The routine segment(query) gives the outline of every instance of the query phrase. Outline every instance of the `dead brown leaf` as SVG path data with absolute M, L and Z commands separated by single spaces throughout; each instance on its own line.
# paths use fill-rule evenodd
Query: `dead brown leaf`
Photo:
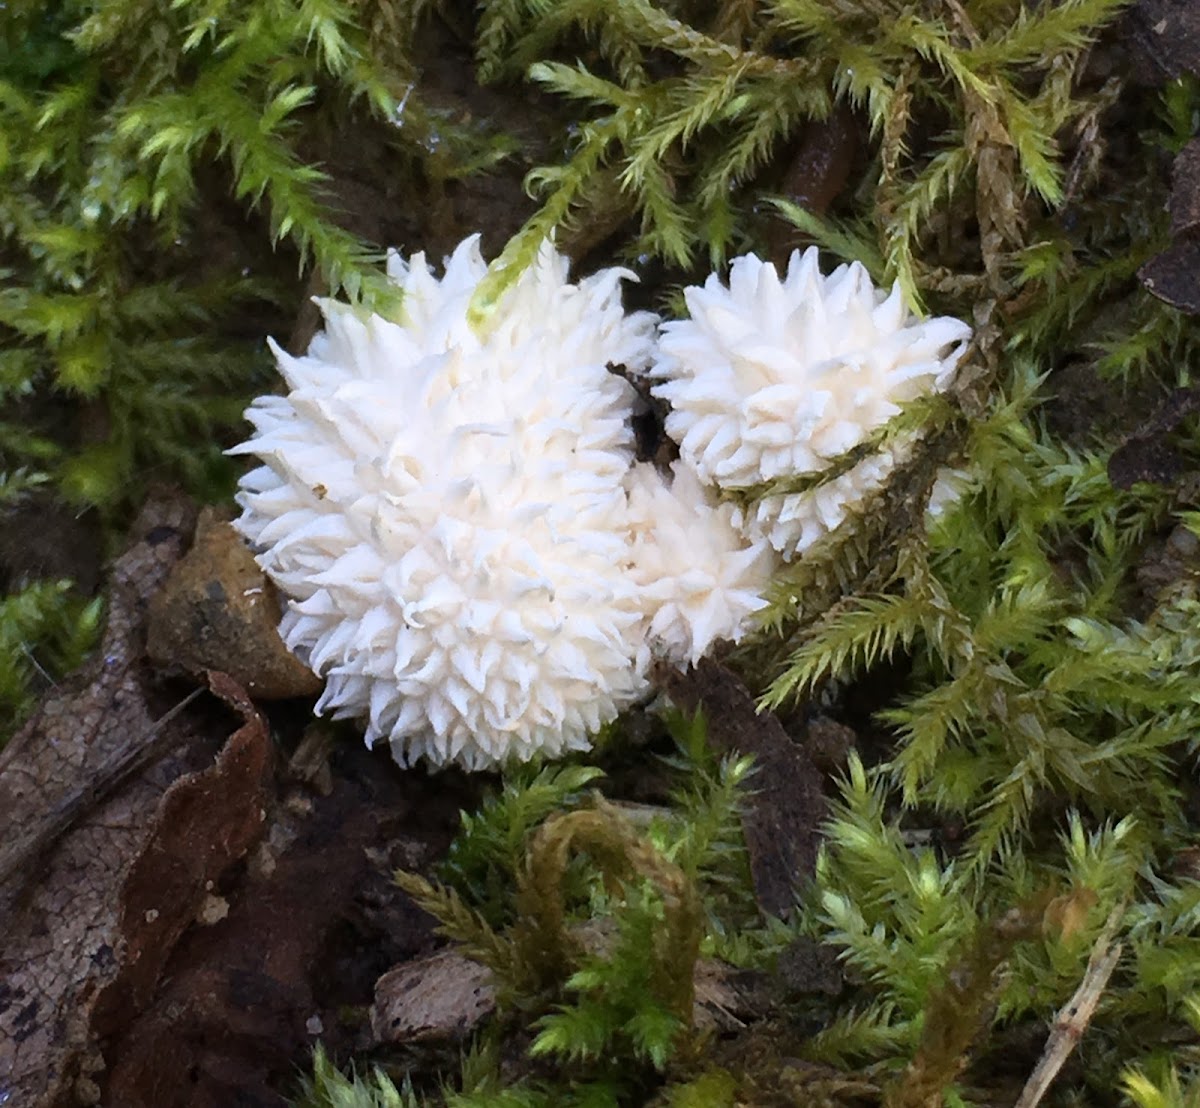
M 274 808 L 267 831 L 242 879 L 223 891 L 228 910 L 212 926 L 192 927 L 175 947 L 153 1004 L 112 1036 L 104 1051 L 110 1064 L 103 1102 L 127 1108 L 225 1108 L 232 1104 L 278 1108 L 281 1092 L 292 1088 L 318 1036 L 334 1052 L 356 1045 L 355 1028 L 346 1011 L 366 1015 L 374 983 L 388 966 L 428 951 L 433 942 L 433 921 L 392 884 L 389 873 L 399 859 L 424 865 L 445 848 L 457 827 L 459 809 L 473 802 L 444 777 L 440 790 L 430 790 L 423 774 L 401 773 L 359 745 L 343 748 L 328 797 L 297 790 Z
M 1137 588 L 1132 600 L 1131 616 L 1146 621 L 1160 604 L 1174 594 L 1194 595 L 1200 583 L 1200 538 L 1186 526 L 1178 524 L 1165 536 L 1153 538 L 1146 543 L 1134 571 L 1134 578 Z
M 1185 419 L 1200 410 L 1200 388 L 1181 388 L 1174 390 L 1152 415 L 1110 455 L 1107 469 L 1109 480 L 1118 489 L 1128 489 L 1140 482 L 1169 486 L 1176 485 L 1187 469 L 1186 461 L 1165 437 Z
M 1173 187 L 1169 203 L 1172 233 L 1177 234 L 1200 229 L 1200 139 L 1193 138 L 1176 156 L 1172 171 Z
M 244 855 L 259 836 L 265 815 L 272 754 L 268 728 L 244 690 L 225 674 L 209 674 L 210 689 L 243 717 L 244 724 L 229 738 L 211 768 L 180 778 L 167 790 L 158 806 L 156 835 L 135 860 L 121 890 L 122 911 L 121 932 L 128 967 L 119 989 L 111 986 L 97 1007 L 96 1022 L 112 1025 L 146 1006 L 152 998 L 168 955 L 228 866 Z
M 1191 314 L 1200 313 L 1200 139 L 1192 139 L 1176 157 L 1172 172 L 1173 187 L 1169 203 L 1172 240 L 1170 246 L 1141 267 L 1138 274 L 1143 284 L 1151 294 L 1183 312 Z
M 1195 231 L 1179 237 L 1165 250 L 1143 265 L 1137 273 L 1144 286 L 1151 294 L 1183 312 L 1190 314 L 1200 314 L 1200 236 Z
M 97 1043 L 109 1025 L 149 1000 L 170 950 L 223 870 L 246 850 L 261 824 L 270 747 L 265 727 L 242 691 L 226 677 L 214 675 L 211 688 L 243 714 L 244 724 L 224 745 L 207 740 L 197 713 L 180 713 L 163 723 L 142 658 L 142 621 L 147 602 L 179 555 L 192 518 L 191 506 L 167 494 L 149 502 L 133 531 L 139 538 L 114 567 L 109 620 L 100 655 L 72 687 L 52 694 L 0 758 L 0 808 L 6 815 L 3 840 L 17 844 L 23 864 L 4 885 L 5 942 L 0 962 L 0 1093 L 25 1106 L 99 1103 L 98 1072 L 104 1067 Z M 130 755 L 140 746 L 153 751 L 147 760 Z
M 162 720 L 145 700 L 141 613 L 180 554 L 195 517 L 192 505 L 183 498 L 163 495 L 150 501 L 131 530 L 137 540 L 112 568 L 108 621 L 97 657 L 77 679 L 48 696 L 24 727 L 0 753 L 0 808 L 4 821 L 0 859 L 0 921 L 4 920 L 15 896 L 13 872 L 18 864 L 25 864 L 25 878 L 33 875 L 38 852 L 71 822 L 89 795 L 128 752 L 133 739 L 153 736 Z

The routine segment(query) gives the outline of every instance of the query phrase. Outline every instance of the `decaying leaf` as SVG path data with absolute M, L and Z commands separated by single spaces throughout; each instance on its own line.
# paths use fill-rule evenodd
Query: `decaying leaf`
M 1173 188 L 1169 203 L 1172 233 L 1177 234 L 1200 229 L 1200 139 L 1193 139 L 1177 154 L 1173 168 Z
M 702 958 L 696 962 L 693 1025 L 701 1032 L 728 1032 L 744 1028 L 748 1022 L 755 1022 L 760 1019 L 765 1005 L 764 996 L 765 990 L 761 975 L 753 971 L 743 970 L 716 959 Z
M 227 867 L 245 854 L 258 837 L 264 820 L 272 755 L 267 723 L 257 712 L 247 694 L 227 675 L 213 672 L 209 675 L 210 689 L 240 714 L 245 722 L 225 743 L 212 767 L 177 780 L 164 795 L 158 807 L 156 834 L 133 864 L 121 890 L 121 931 L 130 967 L 122 990 L 110 989 L 106 999 L 123 1020 L 131 1009 L 139 1010 L 151 1001 L 166 959 L 183 932 L 210 898 L 208 894 Z
M 1150 540 L 1134 572 L 1137 590 L 1136 618 L 1145 619 L 1173 593 L 1194 593 L 1200 584 L 1200 537 L 1187 527 L 1181 524 L 1174 527 L 1168 535 Z
M 1171 217 L 1171 232 L 1173 240 L 1170 246 L 1140 268 L 1139 276 L 1145 288 L 1155 296 L 1183 312 L 1193 314 L 1200 313 L 1200 139 L 1192 139 L 1177 156 L 1173 168 L 1173 185 L 1169 205 Z
M 0 960 L 0 1097 L 28 1106 L 99 1102 L 99 1039 L 152 995 L 170 951 L 223 871 L 246 851 L 260 830 L 270 755 L 268 732 L 244 693 L 224 675 L 212 675 L 211 689 L 243 715 L 245 722 L 227 742 L 208 738 L 199 713 L 178 713 L 163 724 L 142 655 L 143 611 L 183 547 L 192 511 L 178 498 L 161 497 L 148 504 L 133 532 L 140 537 L 114 568 L 110 617 L 100 655 L 75 686 L 53 694 L 0 756 L 0 808 L 7 820 L 0 837 L 20 850 L 21 865 L 3 884 L 5 941 Z M 155 756 L 140 762 L 129 751 L 148 744 Z
M 1143 284 L 1150 293 L 1181 311 L 1191 314 L 1200 314 L 1200 237 L 1194 231 L 1176 239 L 1171 245 L 1140 268 L 1138 274 Z
M 0 922 L 6 921 L 19 886 L 36 871 L 38 856 L 55 836 L 62 833 L 139 738 L 144 746 L 158 730 L 163 713 L 145 702 L 142 654 L 142 611 L 179 556 L 195 518 L 191 504 L 182 498 L 165 496 L 150 501 L 133 527 L 134 543 L 112 570 L 107 625 L 96 659 L 74 682 L 53 692 L 0 755 L 0 812 L 5 823 L 0 841 Z
M 278 1108 L 318 1037 L 335 1053 L 355 1044 L 356 1022 L 347 1013 L 366 1015 L 374 983 L 390 964 L 420 956 L 433 945 L 432 920 L 390 881 L 390 871 L 400 859 L 424 865 L 444 850 L 458 823 L 459 809 L 473 801 L 448 782 L 444 792 L 430 790 L 424 776 L 400 773 L 386 760 L 353 743 L 341 750 L 328 797 L 298 789 L 273 806 L 266 831 L 244 874 L 222 891 L 229 907 L 219 922 L 189 929 L 179 942 L 152 1004 L 125 1024 L 106 1044 L 107 1072 L 103 1102 L 127 1108 Z
M 1129 489 L 1139 481 L 1168 486 L 1176 484 L 1187 468 L 1185 460 L 1165 439 L 1186 418 L 1200 410 L 1200 388 L 1180 388 L 1173 391 L 1150 418 L 1146 421 L 1111 454 L 1107 468 L 1109 479 L 1116 488 Z

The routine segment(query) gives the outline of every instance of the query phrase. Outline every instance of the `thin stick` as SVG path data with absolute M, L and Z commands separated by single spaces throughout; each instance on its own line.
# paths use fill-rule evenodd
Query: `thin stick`
M 1081 1039 L 1094 1014 L 1109 980 L 1123 952 L 1122 943 L 1112 943 L 1126 909 L 1123 903 L 1114 908 L 1093 947 L 1085 974 L 1075 993 L 1057 1014 L 1041 1058 L 1027 1082 L 1014 1108 L 1035 1108 L 1039 1104 L 1062 1067 Z

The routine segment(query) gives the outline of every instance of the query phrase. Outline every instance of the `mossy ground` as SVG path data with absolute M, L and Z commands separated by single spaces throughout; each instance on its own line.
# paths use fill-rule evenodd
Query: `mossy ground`
M 1048 1024 L 1075 991 L 1109 919 L 1123 950 L 1084 1038 L 1046 1104 L 1195 1104 L 1200 978 L 1194 772 L 1200 635 L 1194 318 L 1146 291 L 1138 270 L 1187 243 L 1190 199 L 1171 190 L 1171 164 L 1193 139 L 1200 105 L 1187 26 L 1150 3 L 872 0 L 486 0 L 482 3 L 187 0 L 8 3 L 0 43 L 0 397 L 0 506 L 9 534 L 46 526 L 61 542 L 0 542 L 0 707 L 14 716 L 87 650 L 100 616 L 96 570 L 149 485 L 170 480 L 218 503 L 230 495 L 235 474 L 220 450 L 238 440 L 243 405 L 272 382 L 264 335 L 305 342 L 304 296 L 328 290 L 388 311 L 377 259 L 387 245 L 438 254 L 481 226 L 499 262 L 475 306 L 479 320 L 549 231 L 583 268 L 617 260 L 637 263 L 644 299 L 670 311 L 682 285 L 748 248 L 778 259 L 809 241 L 901 284 L 913 304 L 971 320 L 977 336 L 953 397 L 905 416 L 926 428 L 925 447 L 860 522 L 836 535 L 779 581 L 763 634 L 732 659 L 748 685 L 796 728 L 815 715 L 850 724 L 858 749 L 828 775 L 837 804 L 816 874 L 785 921 L 757 911 L 733 812 L 742 765 L 713 758 L 700 732 L 677 724 L 673 803 L 641 832 L 584 797 L 579 769 L 520 772 L 465 830 L 436 885 L 411 886 L 498 975 L 502 1018 L 472 1045 L 461 1067 L 413 1072 L 417 1097 L 374 1078 L 353 1091 L 322 1061 L 308 1104 L 1011 1104 L 1037 1060 Z M 805 942 L 840 956 L 837 994 L 796 989 L 765 994 L 737 1030 L 704 1040 L 692 1028 L 685 963 L 700 954 L 760 972 L 775 972 Z M 661 732 L 646 746 L 617 735 L 609 800 L 619 800 L 671 746 Z M 944 464 L 969 472 L 959 505 L 928 527 L 921 502 Z M 610 930 L 602 954 L 576 937 L 589 920 Z

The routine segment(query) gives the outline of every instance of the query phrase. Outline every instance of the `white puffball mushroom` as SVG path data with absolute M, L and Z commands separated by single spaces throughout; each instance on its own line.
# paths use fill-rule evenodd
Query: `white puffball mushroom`
M 752 616 L 767 605 L 763 596 L 778 560 L 764 541 L 747 541 L 733 524 L 734 505 L 718 503 L 688 468 L 675 463 L 669 480 L 650 464 L 637 463 L 627 478 L 632 534 L 632 578 L 644 591 L 648 609 L 647 643 L 654 654 L 678 666 L 695 665 L 717 640 L 739 641 L 752 626 Z
M 861 264 L 840 265 L 827 276 L 820 274 L 817 248 L 794 252 L 782 280 L 774 265 L 749 254 L 732 261 L 728 286 L 716 275 L 684 292 L 690 318 L 664 324 L 651 373 L 654 395 L 670 403 L 665 430 L 679 445 L 682 460 L 703 483 L 723 489 L 745 489 L 779 479 L 820 473 L 834 459 L 862 443 L 900 411 L 900 404 L 948 387 L 972 330 L 966 323 L 946 316 L 919 321 L 906 309 L 898 285 L 888 293 L 875 287 Z M 854 512 L 913 447 L 901 440 L 812 491 L 764 497 L 741 519 L 750 537 L 764 537 L 788 558 L 796 556 Z
M 387 741 L 397 762 L 457 763 L 472 769 L 587 747 L 589 735 L 644 693 L 645 598 L 628 571 L 630 543 L 625 479 L 634 458 L 629 418 L 635 393 L 608 365 L 643 369 L 651 356 L 656 318 L 646 312 L 627 316 L 619 299 L 624 270 L 608 269 L 572 285 L 565 260 L 548 245 L 498 305 L 481 334 L 467 323 L 467 307 L 486 267 L 474 236 L 458 246 L 438 279 L 421 255 L 389 260 L 389 276 L 404 294 L 394 321 L 325 300 L 325 327 L 302 358 L 274 350 L 289 393 L 257 399 L 247 413 L 255 433 L 232 453 L 257 455 L 264 463 L 241 479 L 239 528 L 257 550 L 259 563 L 289 599 L 280 630 L 288 646 L 328 681 L 317 710 L 365 720 L 367 744 Z

